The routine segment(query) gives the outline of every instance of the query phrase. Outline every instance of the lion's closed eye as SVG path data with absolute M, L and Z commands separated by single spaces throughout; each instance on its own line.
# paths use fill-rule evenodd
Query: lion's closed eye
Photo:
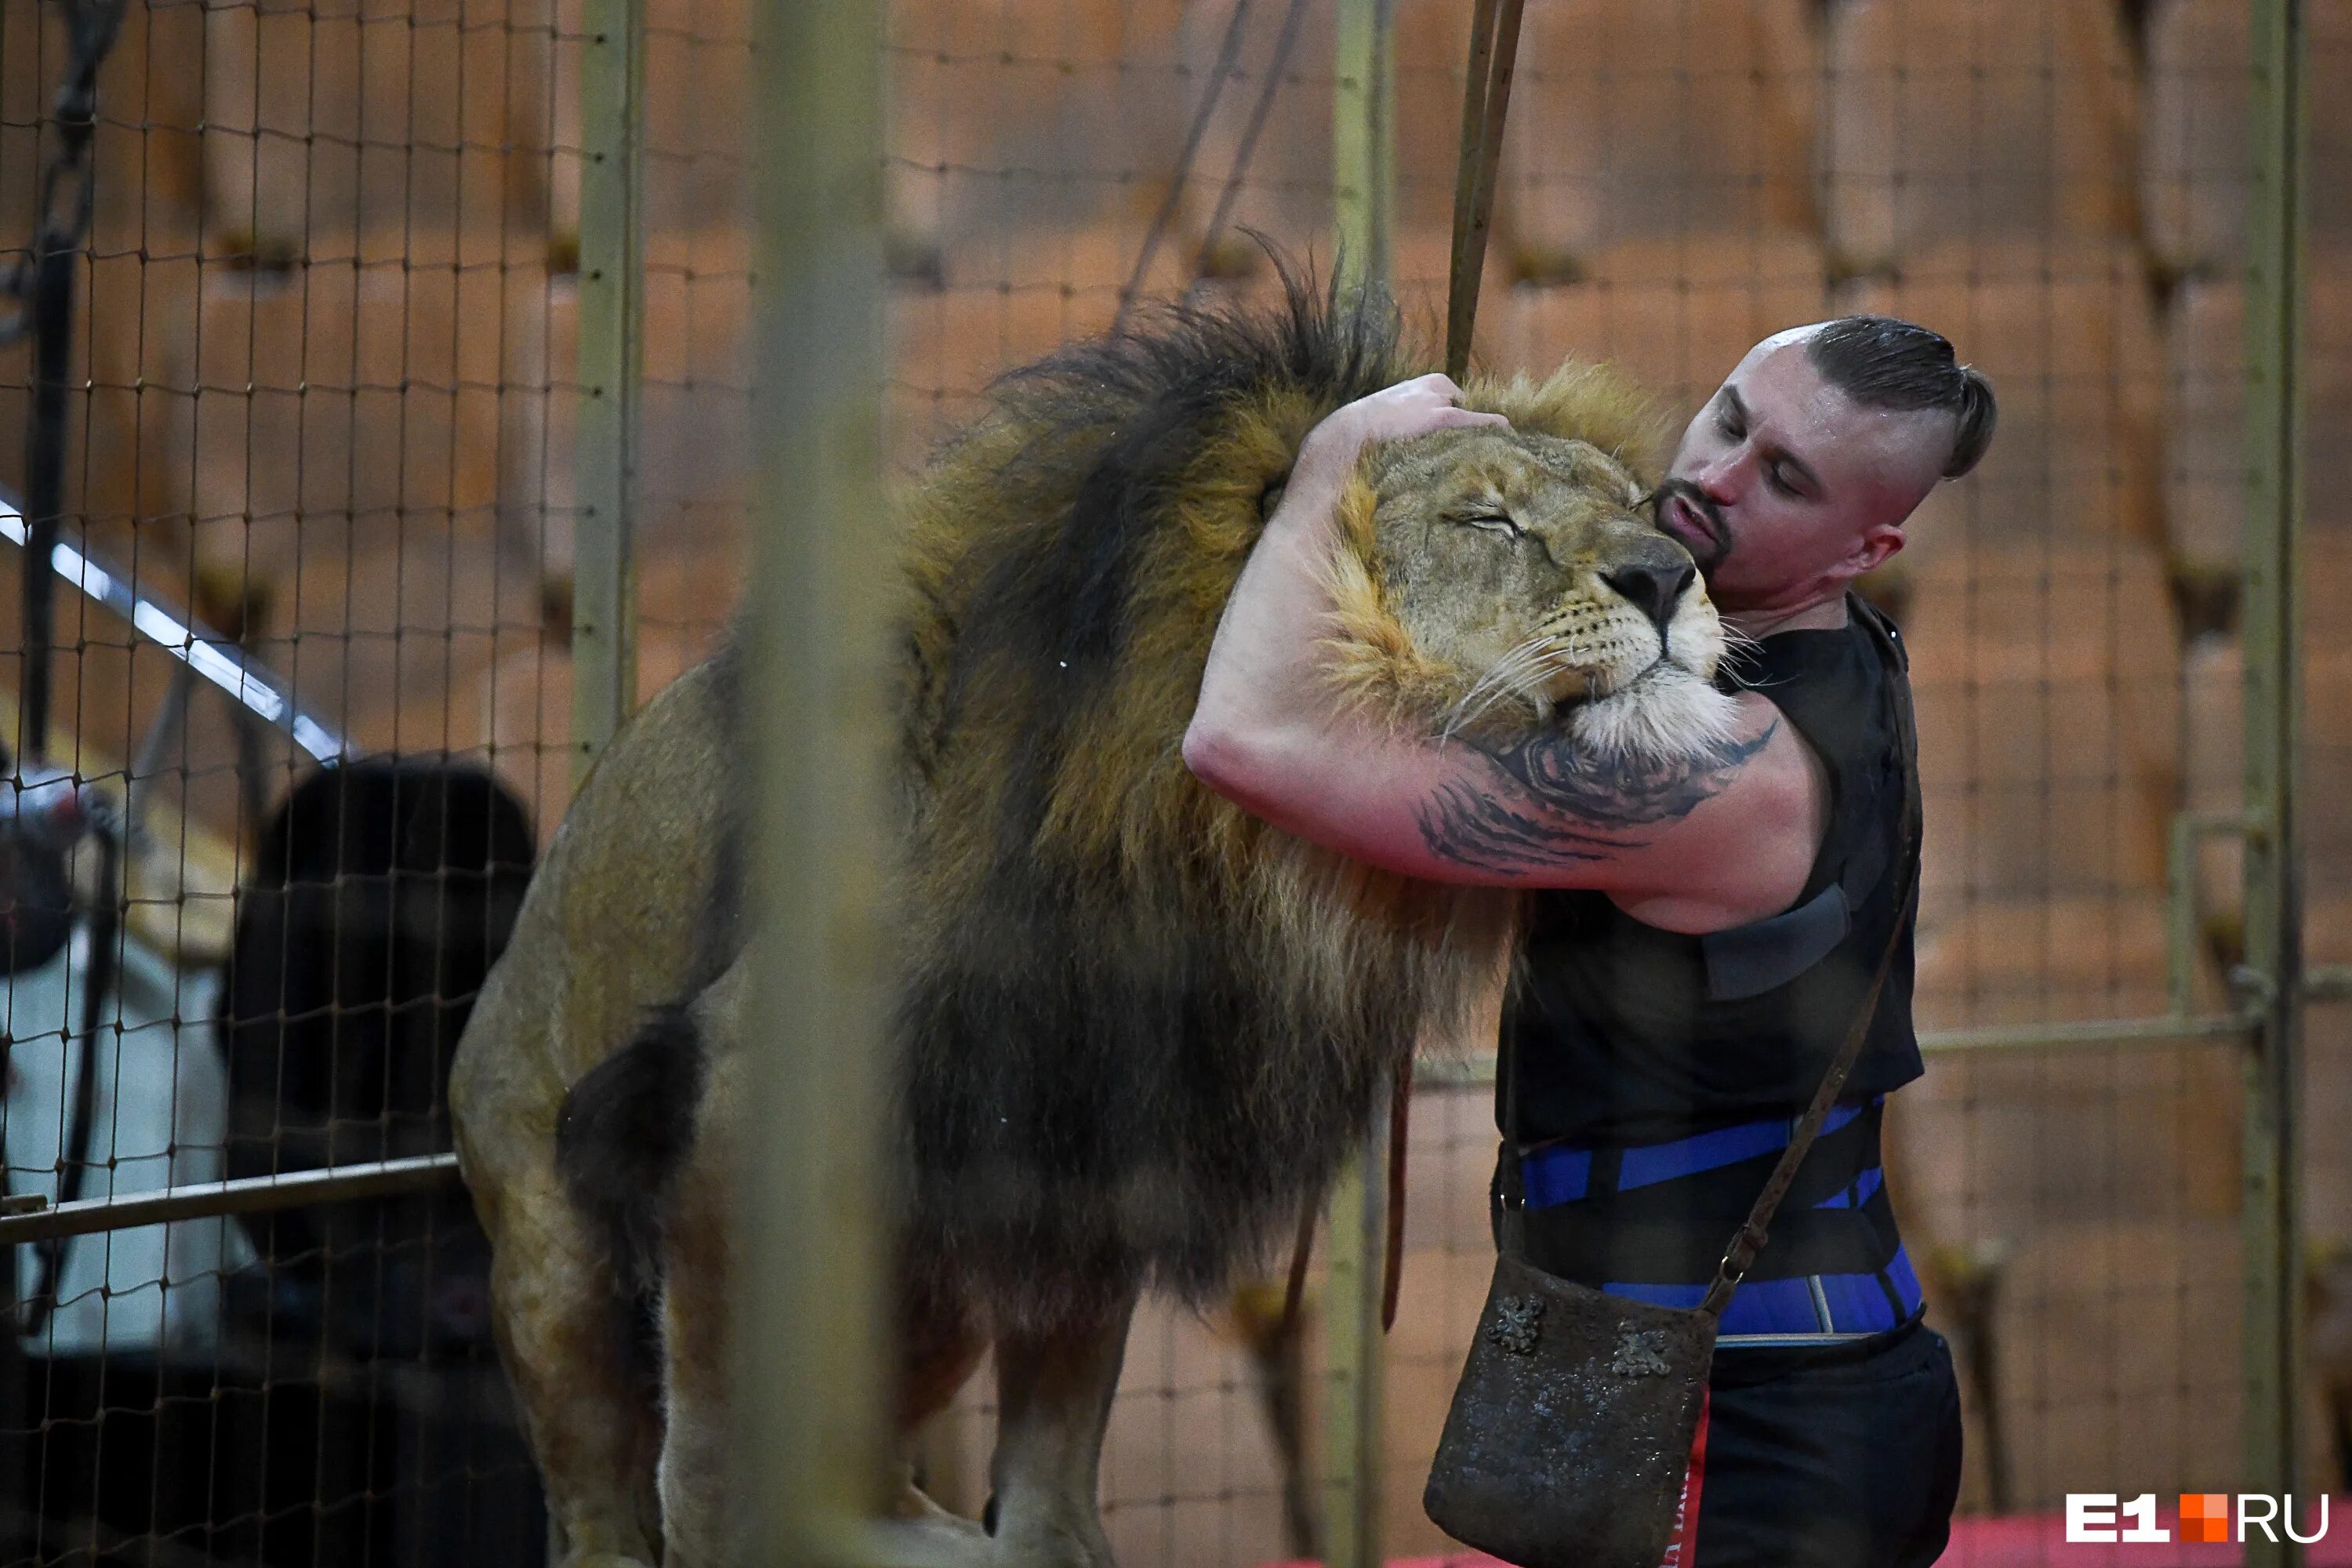
M 1515 537 L 1522 536 L 1525 531 L 1519 523 L 1507 514 L 1496 512 L 1487 512 L 1462 516 L 1454 520 L 1466 526 Z

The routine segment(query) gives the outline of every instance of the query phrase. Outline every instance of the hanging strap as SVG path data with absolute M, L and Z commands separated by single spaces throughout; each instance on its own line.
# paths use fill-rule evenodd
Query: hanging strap
M 1448 375 L 1459 381 L 1467 369 L 1496 185 L 1497 167 L 1525 0 L 1475 0 L 1468 62 L 1453 223 L 1445 366 Z
M 1383 1333 L 1391 1329 L 1397 1313 L 1403 1257 L 1403 1232 L 1407 1166 L 1406 1149 L 1410 1121 L 1409 1110 L 1413 1073 L 1413 1058 L 1410 1052 L 1399 1063 L 1391 1095 L 1384 1243 L 1384 1257 L 1381 1321 Z
M 1389 1150 L 1386 1175 L 1387 1201 L 1381 1320 L 1383 1332 L 1393 1327 L 1401 1291 L 1409 1109 L 1412 1079 L 1412 1057 L 1408 1053 L 1396 1069 L 1389 1110 Z M 1323 1195 L 1320 1192 L 1309 1196 L 1302 1207 L 1288 1272 L 1279 1325 L 1285 1332 L 1294 1325 L 1302 1308 L 1316 1224 Z
M 1897 757 L 1905 777 L 1902 825 L 1896 840 L 1902 850 L 1894 925 L 1865 995 L 1837 1054 L 1746 1220 L 1731 1240 L 1699 1310 L 1718 1317 L 1767 1239 L 1769 1223 L 1836 1099 L 1866 1039 L 1892 962 L 1910 922 L 1909 906 L 1916 883 L 1917 858 L 1914 842 L 1921 814 L 1914 720 L 1904 654 L 1893 626 L 1855 595 L 1848 594 L 1848 615 L 1862 624 L 1875 643 L 1885 668 L 1895 729 Z
M 1446 374 L 1458 380 L 1467 368 L 1496 184 L 1497 167 L 1525 0 L 1475 0 L 1453 223 L 1446 355 Z M 1398 1068 L 1391 1096 L 1381 1308 L 1382 1330 L 1393 1326 L 1401 1287 L 1407 1139 L 1412 1068 L 1410 1055 Z M 1296 1237 L 1281 1322 L 1288 1328 L 1301 1305 L 1319 1194 L 1306 1205 Z

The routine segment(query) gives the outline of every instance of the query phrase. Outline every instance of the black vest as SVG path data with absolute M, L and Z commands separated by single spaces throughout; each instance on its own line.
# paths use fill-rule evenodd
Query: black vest
M 1908 909 L 1895 910 L 1897 857 L 1917 860 L 1917 840 L 1900 845 L 1903 784 L 1888 680 L 1907 678 L 1890 667 L 1859 617 L 1875 613 L 1849 599 L 1853 620 L 1845 628 L 1783 632 L 1763 639 L 1740 683 L 1770 698 L 1825 765 L 1831 795 L 1828 828 L 1802 893 L 1785 914 L 1703 938 L 1661 931 L 1631 918 L 1600 891 L 1549 891 L 1536 895 L 1518 982 L 1503 1026 L 1501 1070 L 1517 1074 L 1518 1135 L 1523 1143 L 1627 1144 L 1668 1140 L 1732 1123 L 1798 1113 L 1809 1102 L 1851 1026 L 1897 919 L 1906 921 L 1863 1050 L 1840 1098 L 1864 1100 L 1913 1080 L 1923 1069 L 1912 1026 L 1914 893 Z

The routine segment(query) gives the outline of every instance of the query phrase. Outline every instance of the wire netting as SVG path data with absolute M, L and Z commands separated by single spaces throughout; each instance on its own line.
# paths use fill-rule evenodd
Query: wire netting
M 45 745 L 17 733 L 14 853 L 51 867 L 62 946 L 10 982 L 5 1157 L 8 1193 L 95 1196 L 446 1149 L 446 1054 L 571 789 L 571 582 L 581 541 L 578 335 L 584 21 L 580 0 L 127 0 L 98 79 L 87 242 L 71 247 L 52 713 Z M 1934 497 L 1869 592 L 1900 617 L 1914 654 L 1928 814 L 1918 1014 L 1931 1032 L 2166 1013 L 2168 849 L 2177 813 L 2239 810 L 2248 37 L 2238 0 L 1529 0 L 1477 345 L 1486 365 L 1543 371 L 1568 355 L 1618 361 L 1686 416 L 1759 336 L 1848 310 L 1905 314 L 1946 332 L 1999 388 L 2002 427 L 1982 468 Z M 104 1232 L 17 1253 L 14 1292 L 29 1326 L 0 1370 L 0 1562 L 524 1562 L 541 1550 L 541 1503 L 488 1340 L 482 1242 L 457 1193 Z M 908 0 L 888 9 L 889 458 L 904 474 L 1000 372 L 1110 323 L 1131 294 L 1265 299 L 1275 279 L 1257 240 L 1331 265 L 1335 21 L 1328 0 Z M 2205 1490 L 2237 1475 L 2240 1065 L 2228 1041 L 1940 1049 L 1889 1113 L 1889 1184 L 1962 1375 L 1969 1437 L 1963 1521 L 2054 1508 L 2067 1490 Z M 639 693 L 653 691 L 721 637 L 749 558 L 753 166 L 746 128 L 763 80 L 743 0 L 649 0 L 645 36 L 643 360 L 635 448 Z M 1122 1563 L 1261 1563 L 1320 1549 L 1328 1293 L 1318 1274 L 1303 1333 L 1282 1333 L 1265 1281 L 1206 1318 L 1147 1304 L 1113 1415 L 1102 1502 Z M 2312 959 L 2352 963 L 2351 666 L 2329 632 L 2352 563 L 2352 6 L 2311 6 L 2306 875 Z M 1494 1128 L 1487 1089 L 1433 1087 L 1414 1103 L 1402 1314 L 1387 1348 L 1386 1542 L 1394 1555 L 1436 1552 L 1420 1487 L 1486 1282 Z M 1442 308 L 1468 5 L 1395 0 L 1398 294 L 1432 336 Z M 2347 1487 L 2326 1418 L 2352 1403 L 2352 1184 L 2324 1131 L 2352 1112 L 2343 1008 L 2319 1006 L 2311 1018 L 2312 1483 Z M 31 268 L 76 16 L 56 0 L 0 0 L 0 259 Z M 2191 1010 L 2222 1009 L 2242 940 L 2235 840 L 2217 830 L 2191 856 Z M 0 530 L 29 538 L 42 381 L 29 338 L 0 350 Z M 941 1500 L 979 1511 L 991 1415 L 983 1378 L 922 1445 Z M 2028 1562 L 1965 1530 L 1953 1562 Z M 9 616 L 36 562 L 3 550 Z M 16 700 L 37 662 L 14 620 Z
M 542 597 L 562 522 L 545 432 L 562 419 L 570 366 L 548 353 L 563 287 L 553 211 L 564 19 L 545 6 L 329 4 L 318 5 L 128 4 L 96 75 L 95 116 L 57 99 L 96 6 L 12 4 L 0 16 L 0 231 L 19 286 L 0 386 L 10 621 L 7 834 L 14 891 L 5 1137 L 7 1191 L 68 1202 L 433 1152 L 449 1146 L 444 1085 L 450 1049 L 535 858 L 535 827 L 560 816 L 564 758 L 511 710 L 544 709 Z M 14 1249 L 8 1288 L 22 1327 L 0 1346 L 0 1560 L 21 1563 L 525 1562 L 543 1551 L 543 1508 L 488 1337 L 486 1248 L 461 1191 L 118 1228 Z M 70 938 L 46 958 L 24 946 L 25 887 L 48 888 Z M 87 139 L 88 231 L 34 240 L 43 208 L 70 211 L 80 175 L 60 156 Z M 36 580 L 54 595 L 57 634 L 46 662 L 16 611 Z M 60 295 L 35 287 L 47 249 L 67 264 Z M 49 720 L 18 717 L 47 689 Z

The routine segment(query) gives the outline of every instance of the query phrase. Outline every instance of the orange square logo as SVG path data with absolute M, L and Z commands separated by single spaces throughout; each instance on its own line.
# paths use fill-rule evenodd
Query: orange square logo
M 2225 1543 L 2230 1540 L 2229 1498 L 2227 1494 L 2179 1494 L 2179 1539 L 2184 1542 Z

